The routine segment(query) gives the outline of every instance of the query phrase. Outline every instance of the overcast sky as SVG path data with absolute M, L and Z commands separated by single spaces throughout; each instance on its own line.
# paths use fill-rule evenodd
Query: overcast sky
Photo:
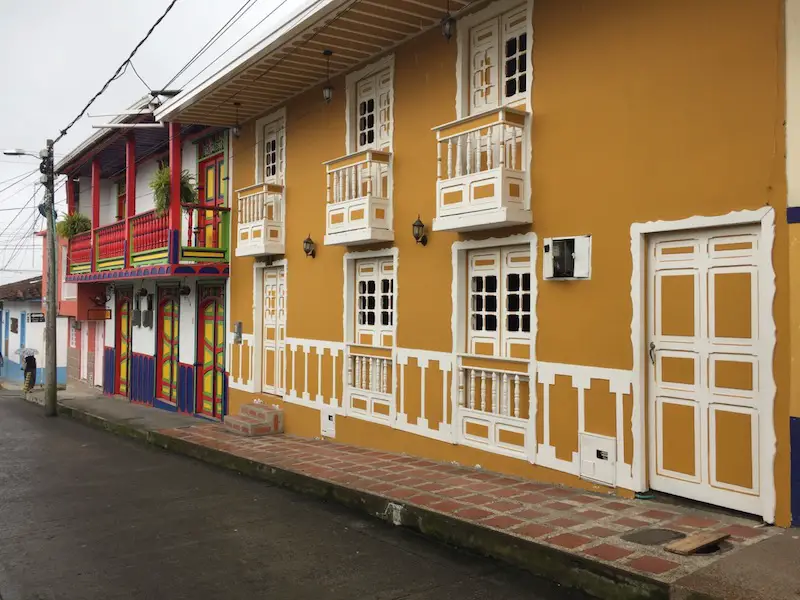
M 170 0 L 0 0 L 0 128 L 0 149 L 21 148 L 38 153 L 47 138 L 53 138 L 76 115 L 92 95 L 98 91 L 168 5 Z M 122 110 L 147 93 L 148 89 L 163 87 L 242 5 L 253 3 L 250 9 L 170 87 L 180 87 L 211 64 L 193 83 L 198 83 L 251 46 L 310 0 L 180 0 L 135 56 L 132 63 L 150 88 L 146 88 L 130 68 L 94 104 L 88 114 L 109 113 Z M 41 269 L 41 239 L 32 237 L 34 229 L 42 229 L 43 221 L 34 208 L 43 198 L 40 190 L 30 203 L 39 172 L 10 187 L 16 177 L 38 168 L 38 160 L 29 157 L 15 158 L 0 155 L 0 284 L 32 276 L 36 273 L 11 269 Z M 91 126 L 109 120 L 82 118 L 55 148 L 57 161 L 95 131 Z M 65 210 L 64 188 L 56 192 L 57 209 Z M 252 33 L 235 42 L 254 26 Z M 274 14 L 255 26 L 274 9 Z

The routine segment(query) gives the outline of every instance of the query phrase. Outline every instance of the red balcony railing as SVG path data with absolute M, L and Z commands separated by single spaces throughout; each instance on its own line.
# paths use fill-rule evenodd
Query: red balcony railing
M 147 212 L 136 215 L 130 219 L 132 243 L 132 252 L 136 253 L 168 247 L 169 225 L 167 214 L 160 215 L 156 214 L 155 209 Z
M 227 231 L 230 209 L 226 207 L 212 206 L 193 204 L 182 204 L 183 211 L 187 214 L 188 224 L 186 230 L 185 247 L 220 249 L 227 248 Z
M 123 220 L 119 222 L 95 229 L 97 253 L 97 259 L 100 260 L 124 257 L 125 247 L 125 224 Z
M 91 261 L 91 247 L 92 231 L 88 231 L 74 235 L 69 241 L 69 248 L 68 250 L 70 273 L 73 273 L 73 265 L 88 265 Z

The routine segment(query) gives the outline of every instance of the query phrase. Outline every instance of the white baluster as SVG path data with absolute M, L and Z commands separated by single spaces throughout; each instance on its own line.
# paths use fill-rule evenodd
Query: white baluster
M 498 403 L 500 398 L 498 387 L 498 376 L 497 372 L 493 372 L 491 376 L 492 392 L 492 404 L 491 411 L 495 414 L 499 414 L 500 411 Z
M 336 363 L 338 352 L 334 350 L 331 350 L 332 362 L 332 394 L 331 401 L 338 407 L 338 401 L 336 391 Z M 350 377 L 349 368 L 348 369 L 348 382 L 350 381 Z
M 466 136 L 466 174 L 472 174 L 472 135 L 468 133 Z
M 339 186 L 338 184 L 339 192 L 339 196 L 338 201 L 342 203 L 345 199 L 345 179 L 343 171 L 337 171 L 337 175 L 339 180 Z
M 360 370 L 359 357 L 351 357 L 351 361 L 353 364 L 353 368 L 355 372 L 354 375 L 354 387 L 361 389 L 360 388 Z
M 368 358 L 363 357 L 361 361 L 362 371 L 361 377 L 362 385 L 362 389 L 368 390 L 370 389 L 369 384 L 369 371 Z
M 506 126 L 504 122 L 500 126 L 500 137 L 499 160 L 499 168 L 504 168 L 506 161 Z
M 382 376 L 383 374 L 383 380 L 382 393 L 388 393 L 388 378 L 389 364 L 387 359 L 383 363 Z
M 332 203 L 332 192 L 331 177 L 331 173 L 328 173 L 326 180 L 326 196 L 327 202 L 328 204 Z
M 487 145 L 487 169 L 491 170 L 493 167 L 494 141 L 494 137 L 493 133 L 495 128 L 491 127 L 487 130 L 488 132 Z
M 515 383 L 514 398 L 514 416 L 519 418 L 520 414 L 520 382 L 519 375 L 515 375 L 514 379 Z
M 442 159 L 441 142 L 437 141 L 437 180 L 441 180 L 442 176 Z
M 456 139 L 457 140 L 456 155 L 456 172 L 455 174 L 457 177 L 463 175 L 463 136 L 459 135 Z
M 367 172 L 367 188 L 366 192 L 369 197 L 373 194 L 373 188 L 374 182 L 377 178 L 377 174 L 373 171 L 379 171 L 379 169 L 375 169 L 376 165 L 370 164 L 369 168 Z
M 296 389 L 296 381 L 295 374 L 296 376 L 295 359 L 295 348 L 291 347 L 292 363 L 292 391 L 293 395 L 297 396 Z
M 350 174 L 351 187 L 349 199 L 351 200 L 358 197 L 357 190 L 357 185 L 360 166 L 353 165 L 349 168 Z
M 370 368 L 370 391 L 378 391 L 379 387 L 378 359 L 373 357 L 371 361 Z
M 479 130 L 475 132 L 474 131 L 476 149 L 475 147 L 475 167 L 474 172 L 477 173 L 481 172 L 482 168 L 481 160 L 482 148 L 482 138 Z
M 484 412 L 486 411 L 486 372 L 481 370 L 481 387 L 480 394 L 481 392 L 480 401 L 480 410 Z
M 469 372 L 470 376 L 469 403 L 469 408 L 475 410 L 476 395 L 476 391 L 475 387 L 476 383 L 476 378 L 475 371 L 471 368 Z
M 464 387 L 465 383 L 464 372 L 463 370 L 459 370 L 458 375 L 458 403 L 459 407 L 465 407 L 465 391 Z
M 453 177 L 453 143 L 451 138 L 447 142 L 447 177 L 448 179 Z
M 503 389 L 502 412 L 501 410 L 503 416 L 509 416 L 510 412 L 509 403 L 510 398 L 509 397 L 509 377 L 508 373 L 503 373 Z

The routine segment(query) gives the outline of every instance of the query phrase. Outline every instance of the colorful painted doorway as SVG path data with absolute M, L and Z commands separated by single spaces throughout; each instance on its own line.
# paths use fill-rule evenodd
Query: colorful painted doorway
M 770 378 L 771 353 L 763 340 L 771 306 L 761 301 L 764 282 L 772 277 L 760 251 L 759 226 L 687 231 L 650 236 L 648 250 L 648 402 L 649 478 L 652 489 L 757 515 L 762 510 L 762 498 L 773 484 L 764 467 L 769 450 L 771 419 L 764 419 L 766 403 L 772 401 L 765 384 Z
M 205 285 L 198 288 L 199 303 L 198 312 L 198 389 L 196 413 L 221 420 L 223 413 L 225 364 L 224 357 L 225 336 L 224 291 L 223 285 Z
M 128 397 L 132 341 L 131 337 L 132 331 L 131 311 L 132 307 L 132 290 L 117 291 L 118 297 L 115 318 L 116 344 L 116 358 L 117 362 L 116 377 L 116 393 Z
M 158 378 L 156 384 L 156 395 L 160 399 L 175 405 L 177 399 L 179 326 L 179 297 L 176 289 L 170 288 L 163 288 L 158 291 L 159 297 L 157 323 L 158 330 L 157 337 L 157 368 Z
M 198 169 L 201 179 L 201 184 L 198 189 L 198 203 L 203 206 L 214 208 L 225 207 L 226 186 L 227 178 L 224 154 L 220 152 L 201 161 Z M 221 222 L 222 213 L 218 210 L 199 210 L 198 215 L 198 222 L 195 232 L 195 245 L 199 247 L 216 248 L 220 247 L 222 231 Z

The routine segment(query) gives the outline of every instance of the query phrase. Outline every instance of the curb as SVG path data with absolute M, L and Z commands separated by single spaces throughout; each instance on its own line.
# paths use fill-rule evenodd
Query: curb
M 497 559 L 564 586 L 578 589 L 597 597 L 618 600 L 651 599 L 668 599 L 671 595 L 670 584 L 639 575 L 496 530 L 463 521 L 454 517 L 421 507 L 391 500 L 369 492 L 356 490 L 334 483 L 262 463 L 159 433 L 112 421 L 86 411 L 59 404 L 58 413 L 90 426 L 192 458 L 316 498 L 332 501 L 394 525 L 407 527 L 435 540 Z

